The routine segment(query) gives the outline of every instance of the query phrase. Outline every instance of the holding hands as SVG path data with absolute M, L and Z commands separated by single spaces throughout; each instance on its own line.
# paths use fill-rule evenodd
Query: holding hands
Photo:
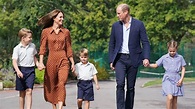
M 75 65 L 73 63 L 71 66 L 71 71 L 74 72 L 75 72 Z
M 150 64 L 148 59 L 144 59 L 143 62 L 144 67 L 148 67 L 149 65 Z
M 43 63 L 39 63 L 37 66 L 38 70 L 40 70 L 40 71 L 44 69 L 45 69 L 45 65 Z

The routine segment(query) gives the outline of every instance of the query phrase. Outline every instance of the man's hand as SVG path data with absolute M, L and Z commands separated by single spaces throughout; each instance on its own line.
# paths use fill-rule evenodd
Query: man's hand
M 114 66 L 113 68 L 113 63 L 110 63 L 110 66 L 111 70 L 115 70 Z
M 150 64 L 148 59 L 144 59 L 143 62 L 144 67 L 146 67 Z

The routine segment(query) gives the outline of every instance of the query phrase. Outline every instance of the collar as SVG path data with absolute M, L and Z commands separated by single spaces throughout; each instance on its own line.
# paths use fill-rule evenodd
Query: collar
M 130 16 L 129 23 L 130 25 L 132 21 L 132 17 Z M 120 21 L 123 25 L 125 23 L 121 21 Z
M 131 15 L 130 18 L 129 22 L 131 25 L 132 19 Z
M 168 52 L 165 56 L 167 57 L 165 58 L 172 58 L 169 54 Z M 177 52 L 173 58 L 175 58 L 179 56 L 179 54 Z
M 54 28 L 53 30 L 52 26 L 47 29 L 49 29 L 49 33 L 52 34 L 54 32 Z M 60 27 L 60 32 L 66 33 L 65 32 L 65 31 L 63 27 Z
M 129 15 L 130 17 L 129 23 L 131 24 L 133 19 L 133 17 Z M 123 24 L 123 21 L 119 21 L 121 20 L 117 21 L 121 24 Z
M 82 65 L 86 65 L 86 66 L 90 64 L 88 61 L 86 64 L 84 64 L 81 62 L 79 62 L 81 66 Z
M 19 45 L 20 48 L 28 48 L 29 47 L 31 43 L 29 43 L 29 44 L 25 46 L 20 42 Z

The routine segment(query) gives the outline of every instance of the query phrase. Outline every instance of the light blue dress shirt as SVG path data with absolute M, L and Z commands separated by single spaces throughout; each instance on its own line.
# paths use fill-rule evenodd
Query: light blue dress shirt
M 132 19 L 131 17 L 129 23 L 128 27 L 125 27 L 125 25 L 123 22 L 123 41 L 120 51 L 120 53 L 129 54 L 129 47 L 128 49 L 129 37 L 130 32 L 131 20 Z

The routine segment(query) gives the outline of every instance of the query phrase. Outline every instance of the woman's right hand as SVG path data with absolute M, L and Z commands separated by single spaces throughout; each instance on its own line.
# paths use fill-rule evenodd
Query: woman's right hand
M 45 69 L 45 65 L 43 63 L 39 63 L 38 68 L 40 71 L 44 69 Z

